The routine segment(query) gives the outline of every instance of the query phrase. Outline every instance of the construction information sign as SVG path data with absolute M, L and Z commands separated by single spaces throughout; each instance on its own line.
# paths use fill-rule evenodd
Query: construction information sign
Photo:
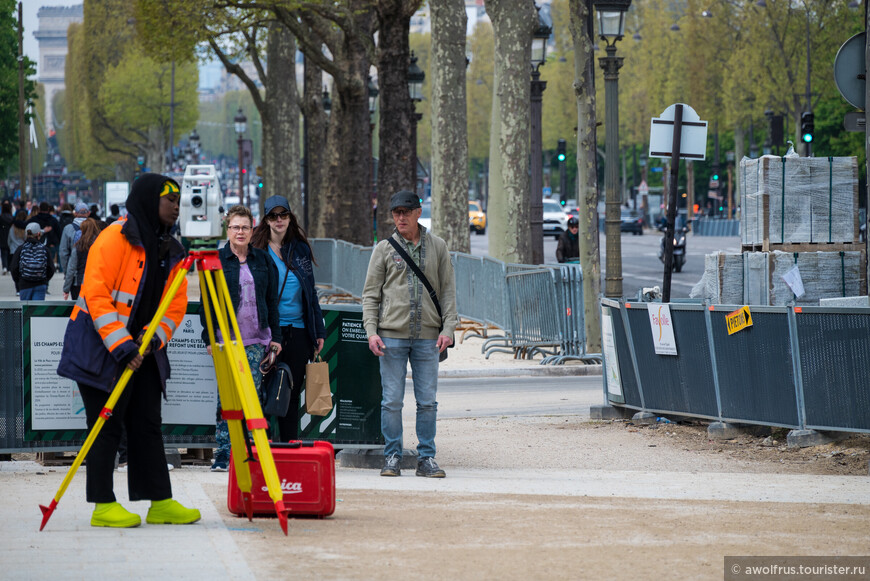
M 648 303 L 648 312 L 654 346 L 656 355 L 678 355 L 673 328 L 673 321 L 671 317 L 668 304 Z
M 753 324 L 750 311 L 748 306 L 744 306 L 739 309 L 726 315 L 726 325 L 729 336 L 741 330 L 752 326 Z

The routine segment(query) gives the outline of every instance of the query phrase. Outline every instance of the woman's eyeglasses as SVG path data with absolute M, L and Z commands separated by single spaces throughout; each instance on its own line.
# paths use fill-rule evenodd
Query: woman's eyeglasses
M 285 212 L 277 212 L 268 214 L 269 219 L 285 219 L 289 218 L 291 212 L 287 211 L 283 211 Z
M 251 226 L 243 225 L 230 225 L 232 226 L 228 226 L 228 230 L 236 232 L 247 232 L 251 230 Z

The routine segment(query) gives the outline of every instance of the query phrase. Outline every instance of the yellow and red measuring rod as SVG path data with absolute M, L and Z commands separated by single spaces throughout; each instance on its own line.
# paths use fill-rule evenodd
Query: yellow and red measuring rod
M 248 463 L 254 461 L 247 450 L 242 421 L 249 430 L 260 453 L 259 459 L 264 479 L 283 531 L 287 534 L 287 516 L 289 512 L 283 501 L 283 494 L 267 435 L 268 423 L 263 414 L 244 347 L 237 339 L 241 336 L 222 266 L 217 251 L 213 250 L 195 251 L 207 328 L 221 401 L 223 419 L 227 419 L 236 477 L 248 518 L 252 521 L 252 480 Z M 217 321 L 222 341 L 217 343 L 212 314 Z

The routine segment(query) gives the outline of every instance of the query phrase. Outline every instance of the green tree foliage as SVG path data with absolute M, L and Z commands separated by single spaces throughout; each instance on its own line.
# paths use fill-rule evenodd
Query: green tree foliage
M 169 145 L 170 125 L 170 103 L 174 103 L 174 133 L 176 137 L 187 133 L 194 127 L 197 116 L 197 71 L 191 54 L 185 59 L 179 58 L 176 62 L 174 101 L 172 97 L 172 61 L 175 53 L 147 55 L 139 40 L 133 6 L 124 0 L 85 0 L 84 23 L 70 27 L 68 34 L 69 50 L 65 77 L 67 130 L 71 134 L 60 140 L 63 154 L 72 168 L 82 170 L 90 177 L 109 177 L 118 173 L 116 165 L 129 175 L 135 170 L 137 156 L 146 156 L 146 166 L 155 171 L 164 171 L 164 152 Z
M 492 25 L 487 22 L 480 22 L 475 27 L 472 34 L 468 39 L 471 57 L 467 80 L 467 114 L 469 159 L 472 166 L 482 166 L 489 155 L 489 143 L 493 85 L 494 42 Z
M 786 116 L 787 138 L 796 142 L 797 123 L 806 104 L 807 39 L 810 45 L 812 98 L 816 129 L 814 155 L 857 156 L 864 174 L 864 150 L 862 137 L 846 134 L 842 129 L 842 115 L 852 107 L 845 105 L 830 78 L 833 59 L 842 42 L 862 29 L 862 10 L 849 9 L 847 0 L 766 0 L 761 7 L 756 2 L 740 3 L 726 0 L 671 2 L 664 0 L 634 1 L 627 16 L 625 38 L 618 43 L 618 56 L 625 57 L 619 79 L 620 101 L 620 139 L 622 147 L 647 147 L 651 117 L 658 117 L 667 106 L 679 102 L 691 105 L 703 120 L 709 121 L 707 161 L 694 164 L 697 190 L 703 200 L 713 164 L 713 135 L 717 122 L 720 136 L 720 173 L 725 176 L 725 151 L 748 152 L 749 135 L 743 136 L 752 126 L 754 144 L 760 149 L 767 136 L 766 109 Z M 599 103 L 603 103 L 603 76 L 599 68 L 596 85 Z M 598 40 L 598 55 L 603 56 L 603 41 Z M 629 159 L 628 174 L 632 175 L 633 161 Z M 648 174 L 650 186 L 655 185 L 652 174 Z M 603 142 L 604 130 L 599 130 L 599 141 Z
M 19 93 L 18 70 L 18 37 L 17 0 L 0 0 L 0 168 L 8 168 L 17 175 L 18 146 L 18 113 Z M 31 78 L 35 73 L 35 67 L 33 62 L 25 57 L 25 99 L 32 100 L 36 98 L 35 86 Z

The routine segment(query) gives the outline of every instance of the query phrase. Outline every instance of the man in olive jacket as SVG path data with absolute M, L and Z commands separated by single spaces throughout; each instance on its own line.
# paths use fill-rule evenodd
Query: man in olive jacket
M 443 478 L 446 474 L 435 462 L 436 398 L 439 355 L 452 344 L 457 320 L 454 273 L 446 243 L 417 223 L 421 213 L 420 199 L 410 191 L 400 191 L 392 196 L 390 208 L 397 229 L 391 236 L 407 253 L 423 273 L 436 293 L 442 312 L 440 318 L 433 301 L 424 285 L 388 240 L 381 240 L 373 251 L 368 268 L 363 294 L 363 321 L 371 351 L 379 357 L 383 392 L 381 424 L 385 442 L 385 462 L 380 476 L 399 476 L 402 453 L 402 412 L 407 364 L 411 364 L 417 408 L 416 423 L 418 446 L 417 476 Z

